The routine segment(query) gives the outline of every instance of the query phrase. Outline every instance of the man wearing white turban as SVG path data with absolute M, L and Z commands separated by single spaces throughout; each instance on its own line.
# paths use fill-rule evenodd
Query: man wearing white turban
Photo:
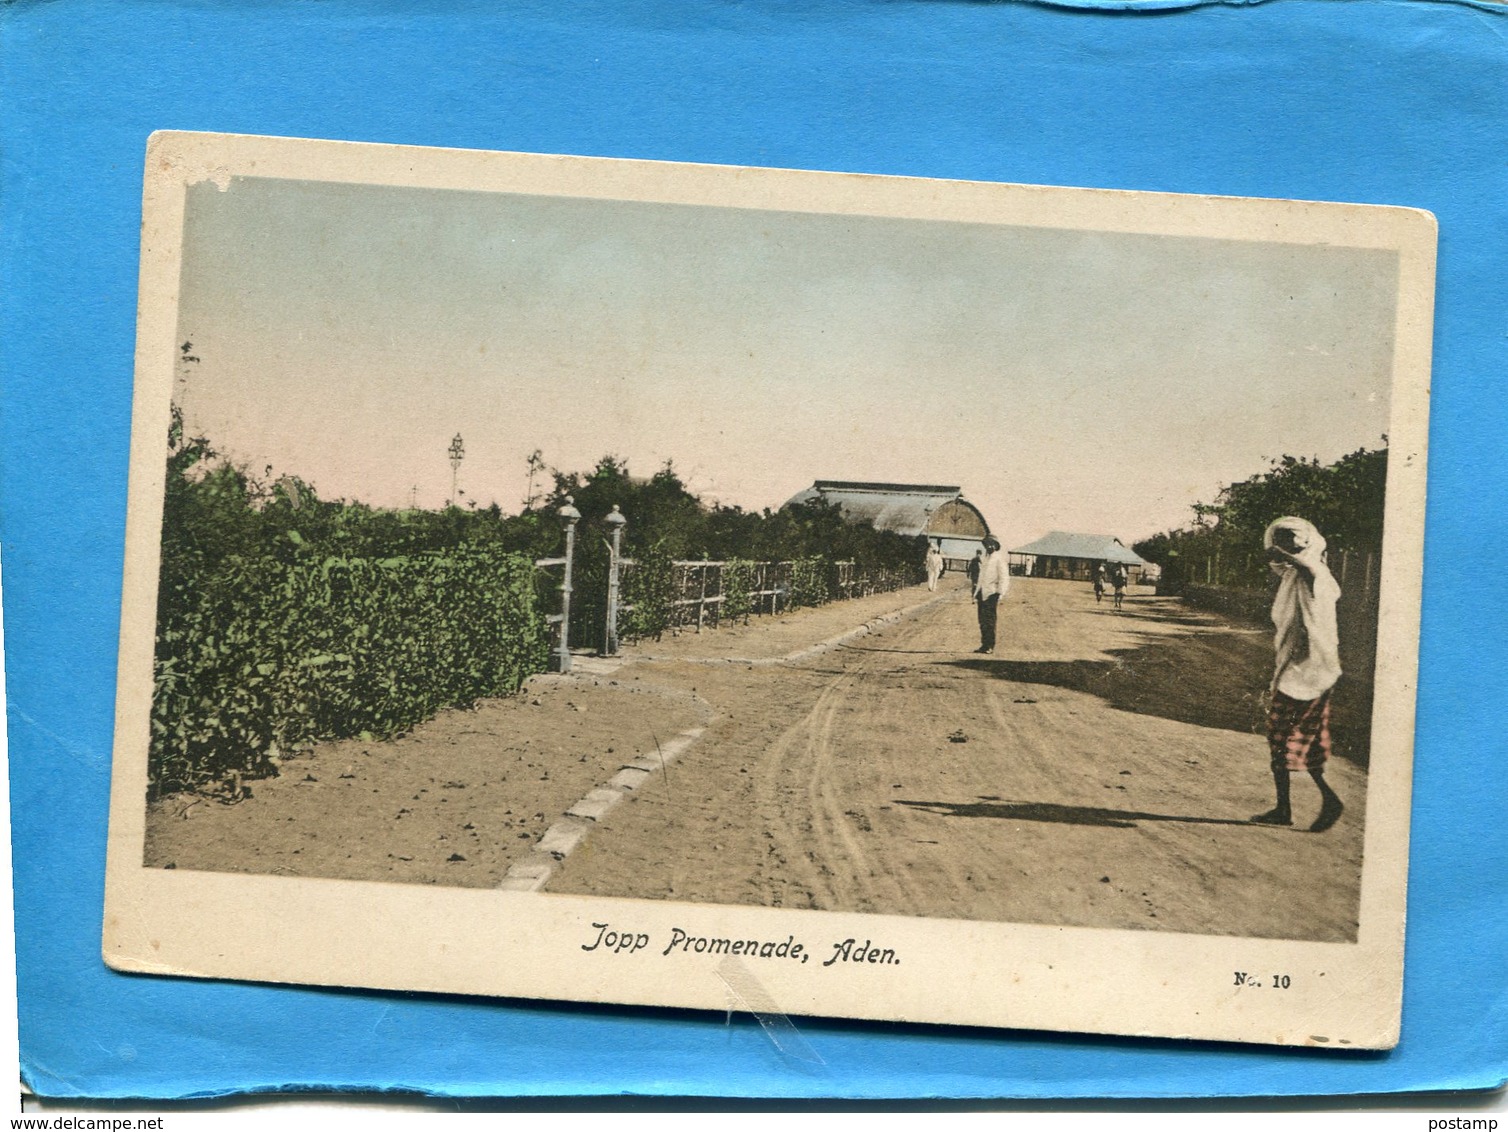
M 1291 825 L 1290 778 L 1295 771 L 1307 771 L 1321 793 L 1321 810 L 1310 828 L 1315 833 L 1332 828 L 1344 810 L 1341 800 L 1324 779 L 1324 765 L 1332 748 L 1329 724 L 1331 691 L 1341 675 L 1336 610 L 1340 589 L 1325 561 L 1325 540 L 1312 524 L 1301 518 L 1283 517 L 1270 524 L 1263 538 L 1272 570 L 1281 578 L 1271 611 L 1275 628 L 1275 665 L 1268 722 L 1268 736 L 1276 795 L 1276 807 L 1251 819 L 1260 824 Z

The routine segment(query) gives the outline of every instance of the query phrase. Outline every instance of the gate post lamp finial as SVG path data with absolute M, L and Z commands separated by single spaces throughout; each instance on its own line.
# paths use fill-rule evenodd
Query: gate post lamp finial
M 575 508 L 573 498 L 567 495 L 558 511 L 565 533 L 564 565 L 561 586 L 561 614 L 560 631 L 556 656 L 556 672 L 566 673 L 571 671 L 571 658 L 569 647 L 573 557 L 576 526 L 582 514 Z
M 606 619 L 603 655 L 608 656 L 616 655 L 618 651 L 617 621 L 620 591 L 620 563 L 622 534 L 627 522 L 618 505 L 614 504 L 611 511 L 603 520 L 611 532 Z

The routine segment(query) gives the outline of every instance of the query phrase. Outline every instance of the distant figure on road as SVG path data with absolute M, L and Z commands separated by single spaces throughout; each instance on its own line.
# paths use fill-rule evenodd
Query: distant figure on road
M 927 581 L 929 591 L 935 591 L 940 577 L 944 568 L 944 562 L 939 543 L 935 541 L 930 541 L 925 561 Z
M 1096 563 L 1092 572 L 1093 588 L 1097 605 L 1102 601 L 1105 590 L 1105 568 L 1103 563 Z
M 987 536 L 982 543 L 982 557 L 975 558 L 979 568 L 973 592 L 976 601 L 981 643 L 977 653 L 988 654 L 993 653 L 996 637 L 998 603 L 1009 587 L 1009 575 L 1007 563 L 1000 551 L 1000 543 L 992 536 Z
M 1325 539 L 1308 520 L 1286 516 L 1271 523 L 1263 537 L 1271 568 L 1281 579 L 1271 611 L 1275 628 L 1275 667 L 1268 721 L 1268 736 L 1276 795 L 1276 807 L 1250 820 L 1262 824 L 1291 825 L 1290 777 L 1293 772 L 1307 771 L 1321 793 L 1321 809 L 1309 830 L 1318 833 L 1333 827 L 1343 811 L 1342 801 L 1322 776 L 1332 746 L 1329 725 L 1331 691 L 1341 675 L 1336 608 L 1341 589 L 1325 563 Z
M 971 594 L 977 591 L 981 567 L 985 554 L 982 544 L 967 566 L 967 574 L 970 582 Z
M 1110 584 L 1116 592 L 1116 609 L 1120 609 L 1120 603 L 1126 599 L 1126 570 L 1124 562 L 1117 562 L 1110 574 Z

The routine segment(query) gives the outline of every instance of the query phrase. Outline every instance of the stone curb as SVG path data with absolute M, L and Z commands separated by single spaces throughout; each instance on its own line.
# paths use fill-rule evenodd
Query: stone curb
M 512 865 L 498 887 L 500 891 L 535 892 L 542 890 L 562 861 L 584 841 L 597 822 L 656 773 L 690 749 L 704 733 L 703 726 L 682 731 L 665 743 L 655 755 L 642 754 L 624 765 L 606 785 L 592 789 L 563 813 L 544 833 L 528 857 Z M 785 664 L 815 656 L 856 640 L 879 628 L 889 625 L 956 596 L 949 593 L 876 617 L 856 628 L 777 658 L 684 658 L 689 663 L 765 666 Z M 611 658 L 613 666 L 554 675 L 552 679 L 566 683 L 580 677 L 607 675 L 627 660 L 648 661 L 679 659 L 643 656 L 631 658 Z
M 593 789 L 571 806 L 545 832 L 528 857 L 510 866 L 498 888 L 503 891 L 536 892 L 543 888 L 561 862 L 583 842 L 597 822 L 650 777 L 689 750 L 704 733 L 704 728 L 696 727 L 679 733 L 661 746 L 656 756 L 642 755 L 624 765 L 607 785 Z

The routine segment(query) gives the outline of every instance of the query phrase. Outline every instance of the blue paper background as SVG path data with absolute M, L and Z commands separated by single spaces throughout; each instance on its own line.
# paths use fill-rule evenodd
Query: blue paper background
M 0 128 L 4 391 L 0 449 L 21 1038 L 25 1078 L 43 1095 L 176 1096 L 289 1086 L 406 1088 L 458 1094 L 687 1093 L 817 1096 L 1046 1096 L 1296 1094 L 1489 1087 L 1505 1077 L 1508 831 L 1502 819 L 1508 768 L 1500 718 L 1508 693 L 1504 372 L 1508 372 L 1508 15 L 1487 5 L 1368 0 L 1108 12 L 1005 3 L 772 0 L 620 3 L 133 0 L 114 3 L 14 2 L 0 11 L 5 63 Z M 786 1062 L 751 1022 L 672 1013 L 193 982 L 115 975 L 98 958 L 126 480 L 142 160 L 148 133 L 170 128 L 1170 191 L 1377 202 L 1430 208 L 1441 225 L 1424 622 L 1403 1042 L 1393 1054 L 1374 1055 L 800 1021 L 823 1066 Z

